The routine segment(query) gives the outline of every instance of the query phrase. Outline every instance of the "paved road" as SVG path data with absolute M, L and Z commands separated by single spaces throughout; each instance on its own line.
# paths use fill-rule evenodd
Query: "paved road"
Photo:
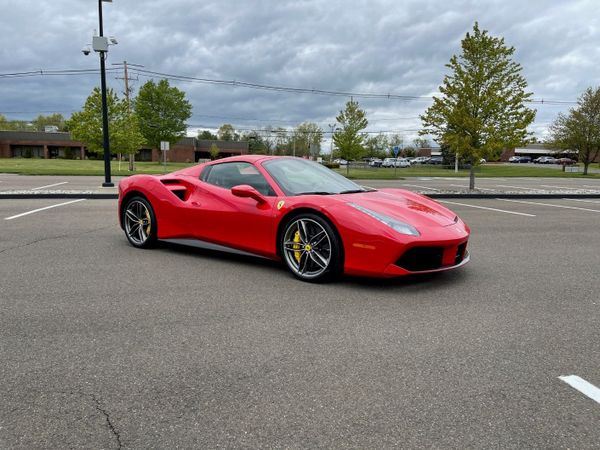
M 59 200 L 0 200 L 0 342 L 0 448 L 259 448 L 597 448 L 600 441 L 600 405 L 560 380 L 559 376 L 576 375 L 600 387 L 599 299 L 597 281 L 600 201 L 551 200 L 536 201 L 466 200 L 447 203 L 472 226 L 471 263 L 459 271 L 421 278 L 386 281 L 347 278 L 331 284 L 315 285 L 297 281 L 275 262 L 167 245 L 146 252 L 130 247 L 117 227 L 114 200 L 84 200 L 6 220 L 29 211 L 63 203 Z

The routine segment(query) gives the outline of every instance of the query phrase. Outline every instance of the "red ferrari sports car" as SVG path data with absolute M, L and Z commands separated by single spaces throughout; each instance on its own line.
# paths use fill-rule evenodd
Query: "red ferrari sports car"
M 189 239 L 285 262 L 292 273 L 301 280 L 316 281 L 340 274 L 379 277 L 390 277 L 447 270 L 459 267 L 468 262 L 467 242 L 470 234 L 469 227 L 454 213 L 427 197 L 401 189 L 374 189 L 361 186 L 317 163 L 298 158 L 250 155 L 222 159 L 201 164 L 162 176 L 136 175 L 123 179 L 119 185 L 119 220 L 129 242 L 139 248 L 151 247 L 158 240 Z

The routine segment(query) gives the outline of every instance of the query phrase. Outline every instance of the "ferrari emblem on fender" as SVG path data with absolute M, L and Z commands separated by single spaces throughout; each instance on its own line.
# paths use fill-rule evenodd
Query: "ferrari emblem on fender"
M 282 200 L 278 202 L 277 207 L 278 210 L 281 210 L 282 208 L 285 204 L 286 203 Z

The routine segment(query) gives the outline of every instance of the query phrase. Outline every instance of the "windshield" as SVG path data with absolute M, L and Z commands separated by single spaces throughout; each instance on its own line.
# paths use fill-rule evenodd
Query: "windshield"
M 278 158 L 264 162 L 263 166 L 286 194 L 290 196 L 314 194 L 321 195 L 360 192 L 368 190 L 353 182 L 320 164 L 311 161 L 298 158 Z

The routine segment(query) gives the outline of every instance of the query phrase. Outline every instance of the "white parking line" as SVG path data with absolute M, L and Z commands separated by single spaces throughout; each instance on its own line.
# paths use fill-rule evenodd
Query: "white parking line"
M 38 190 L 40 190 L 46 188 L 52 187 L 65 184 L 69 183 L 67 182 L 59 182 L 61 183 L 57 183 L 49 185 L 39 187 L 30 189 L 33 191 Z
M 581 189 L 578 187 L 568 187 L 564 186 L 546 185 L 539 185 L 542 187 L 560 189 L 564 189 L 577 190 Z
M 509 185 L 496 185 L 499 187 L 504 187 L 509 188 L 518 189 L 529 190 L 534 189 L 536 188 L 526 187 L 517 186 Z
M 510 202 L 527 204 L 552 207 L 559 208 L 577 210 L 593 212 L 600 213 L 600 210 L 576 207 L 572 206 L 558 205 L 538 202 L 526 201 L 521 200 L 503 199 L 498 198 L 497 200 L 505 201 Z
M 592 188 L 596 189 L 600 189 L 600 185 L 582 185 L 582 187 Z
M 568 384 L 572 387 L 598 403 L 600 403 L 600 389 L 583 379 L 578 376 L 574 375 L 567 376 L 563 376 L 557 377 L 562 381 Z
M 474 205 L 455 202 L 443 200 L 438 200 L 439 202 L 444 203 L 463 206 L 493 211 L 522 216 L 531 217 L 536 217 L 535 215 L 526 213 L 522 213 L 513 211 L 510 211 L 499 209 Z
M 87 199 L 78 199 L 71 201 L 62 203 L 42 208 L 37 209 L 16 215 L 9 217 L 8 217 L 3 220 L 11 220 L 45 210 L 62 206 L 86 200 Z
M 430 190 L 435 191 L 440 191 L 440 189 L 430 187 L 426 186 L 423 186 L 411 184 L 404 184 L 404 186 L 416 187 L 417 188 Z
M 565 198 L 561 199 L 564 200 L 580 202 L 591 203 L 600 204 L 600 200 L 589 200 L 579 199 Z

